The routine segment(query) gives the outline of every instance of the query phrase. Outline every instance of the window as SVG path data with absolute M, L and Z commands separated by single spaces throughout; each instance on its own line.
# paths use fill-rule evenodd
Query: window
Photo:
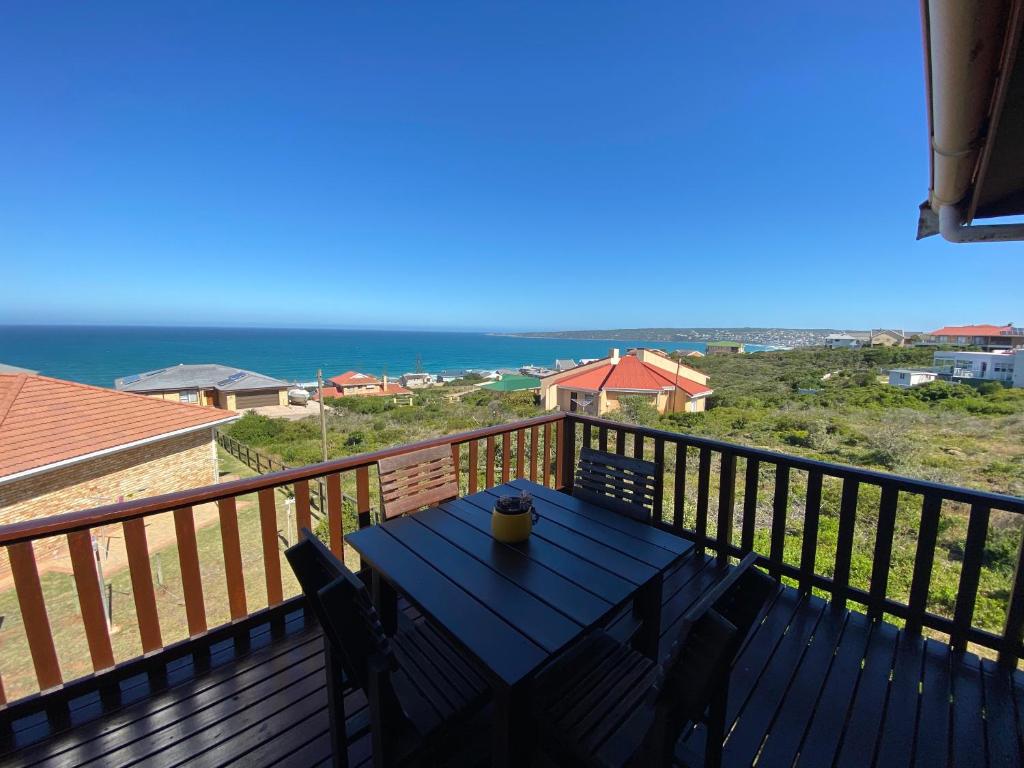
M 194 390 L 188 390 L 179 392 L 179 402 L 197 404 L 198 402 L 198 391 Z

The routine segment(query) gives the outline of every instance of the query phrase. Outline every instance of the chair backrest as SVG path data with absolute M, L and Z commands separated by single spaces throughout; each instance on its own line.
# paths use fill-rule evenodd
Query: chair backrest
M 730 664 L 734 661 L 742 645 L 765 606 L 768 600 L 778 589 L 778 582 L 767 574 L 755 567 L 757 553 L 750 553 L 722 579 L 703 598 L 710 603 L 714 610 L 733 625 L 737 631 L 730 657 Z
M 636 519 L 649 522 L 652 517 L 660 467 L 654 462 L 604 452 L 585 447 L 581 451 L 572 492 L 573 496 L 605 507 Z
M 384 518 L 389 519 L 445 501 L 459 497 L 459 488 L 450 446 L 438 446 L 380 460 L 378 465 L 381 493 L 381 507 Z
M 394 667 L 395 663 L 391 646 L 375 607 L 363 582 L 353 573 L 315 536 L 303 529 L 304 538 L 284 552 L 322 628 L 326 639 L 341 658 L 346 672 L 359 687 L 367 689 L 369 664 L 373 658 Z

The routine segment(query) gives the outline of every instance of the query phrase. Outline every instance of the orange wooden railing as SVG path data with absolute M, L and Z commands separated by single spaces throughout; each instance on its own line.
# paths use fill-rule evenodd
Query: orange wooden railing
M 181 639 L 162 636 L 145 520 L 157 514 L 172 513 L 188 633 L 191 640 L 210 632 L 193 507 L 215 502 L 220 527 L 228 609 L 233 622 L 284 602 L 276 490 L 287 486 L 294 496 L 296 529 L 313 528 L 310 503 L 310 483 L 319 480 L 325 483 L 329 546 L 339 557 L 345 557 L 344 534 L 372 523 L 375 463 L 380 459 L 438 445 L 450 445 L 463 492 L 474 493 L 482 483 L 487 488 L 513 477 L 528 478 L 556 488 L 561 486 L 560 446 L 562 414 L 552 414 L 510 424 L 504 424 L 298 468 L 147 498 L 0 526 L 0 545 L 6 549 L 36 680 L 41 691 L 65 685 L 36 560 L 34 542 L 65 536 L 85 636 L 94 674 L 129 660 L 115 658 L 103 602 L 90 532 L 101 526 L 121 525 L 142 652 L 147 655 Z M 237 498 L 256 493 L 267 605 L 255 606 L 248 604 L 243 570 L 244 559 L 258 555 L 241 551 Z M 343 477 L 354 475 L 355 494 L 354 515 L 343 515 Z M 7 704 L 0 668 L 0 705 Z M 481 441 L 484 445 L 484 466 L 479 463 Z

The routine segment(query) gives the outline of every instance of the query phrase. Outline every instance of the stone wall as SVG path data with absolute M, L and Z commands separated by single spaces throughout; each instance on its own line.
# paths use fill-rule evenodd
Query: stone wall
M 212 428 L 203 429 L 90 459 L 0 485 L 0 525 L 89 508 L 118 501 L 122 497 L 127 500 L 152 496 L 210 484 L 218 480 L 218 466 Z M 34 547 L 40 570 L 45 570 L 44 560 L 63 560 L 62 565 L 68 565 L 66 536 L 59 536 L 34 542 Z M 0 561 L 0 578 L 9 574 L 9 564 L 4 556 Z

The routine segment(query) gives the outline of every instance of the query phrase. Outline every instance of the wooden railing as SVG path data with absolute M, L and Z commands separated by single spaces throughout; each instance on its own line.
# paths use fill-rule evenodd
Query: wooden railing
M 562 457 L 566 491 L 571 491 L 577 447 L 584 445 L 655 461 L 661 466 L 654 513 L 658 523 L 723 556 L 741 557 L 754 550 L 760 553 L 759 563 L 775 575 L 789 579 L 802 591 L 819 590 L 831 599 L 837 608 L 858 602 L 873 619 L 887 614 L 917 633 L 924 627 L 946 634 L 952 647 L 964 650 L 969 642 L 997 652 L 1002 665 L 1012 668 L 1024 654 L 1024 536 L 1024 499 L 928 482 L 691 436 L 570 414 L 566 416 Z M 1012 574 L 1006 577 L 1000 632 L 979 627 L 974 619 L 987 542 L 995 513 L 1015 540 Z M 928 609 L 940 528 L 956 516 L 966 519 L 966 535 L 951 549 L 960 557 L 958 581 L 951 612 L 945 616 Z M 913 543 L 912 574 L 906 594 L 898 595 L 891 571 L 895 539 L 899 525 L 900 547 Z M 850 570 L 857 550 L 867 555 L 871 573 L 862 585 L 855 584 Z M 835 541 L 822 533 L 823 521 L 835 526 Z M 830 489 L 833 509 L 823 510 L 824 488 Z
M 0 526 L 0 546 L 6 549 L 36 683 L 42 692 L 70 685 L 60 662 L 51 622 L 81 621 L 92 669 L 88 676 L 108 671 L 132 659 L 115 657 L 92 536 L 95 531 L 119 528 L 123 538 L 137 627 L 123 628 L 137 633 L 142 654 L 151 654 L 183 638 L 164 637 L 154 579 L 154 559 L 160 553 L 148 541 L 146 525 L 157 516 L 169 513 L 173 518 L 173 544 L 176 548 L 187 638 L 194 641 L 211 632 L 209 613 L 227 613 L 229 624 L 283 603 L 290 572 L 282 572 L 281 549 L 292 537 L 282 524 L 280 490 L 288 488 L 294 501 L 296 528 L 313 528 L 310 484 L 321 480 L 325 486 L 328 545 L 338 557 L 354 556 L 346 551 L 343 536 L 358 527 L 369 525 L 378 494 L 375 463 L 380 459 L 438 445 L 450 446 L 463 492 L 470 493 L 514 477 L 528 478 L 555 488 L 561 487 L 560 414 L 553 414 L 312 465 L 169 494 Z M 54 537 L 66 537 L 78 616 L 49 615 L 62 595 L 45 592 L 34 545 Z M 195 511 L 202 505 L 215 505 L 221 541 L 213 563 L 200 558 Z M 242 551 L 241 504 L 254 495 L 258 514 L 253 524 L 259 528 L 257 551 Z M 262 556 L 260 605 L 253 604 L 243 571 Z M 343 514 L 343 488 L 352 487 L 355 506 L 350 515 Z M 225 606 L 211 606 L 203 593 L 225 590 Z M 212 585 L 202 571 L 223 568 L 224 585 Z M 7 704 L 3 683 L 11 670 L 0 669 L 0 704 Z M 12 702 L 26 694 L 13 690 Z M 10 632 L 11 619 L 8 615 L 4 632 Z
M 998 653 L 1002 664 L 1013 667 L 1024 654 L 1024 572 L 1021 527 L 1024 499 L 969 490 L 690 436 L 572 414 L 555 414 L 172 494 L 0 526 L 0 546 L 7 551 L 35 680 L 40 691 L 72 686 L 59 660 L 51 622 L 63 620 L 41 580 L 34 545 L 57 536 L 66 540 L 77 606 L 92 671 L 74 685 L 84 685 L 92 676 L 136 664 L 137 658 L 113 651 L 91 539 L 93 532 L 113 526 L 123 535 L 135 623 L 121 632 L 137 632 L 140 651 L 148 655 L 174 644 L 199 642 L 285 601 L 290 575 L 281 565 L 281 549 L 293 536 L 282 524 L 279 491 L 288 487 L 295 506 L 296 527 L 313 527 L 309 484 L 319 480 L 326 486 L 326 537 L 333 552 L 358 566 L 354 553 L 345 551 L 344 534 L 370 524 L 378 493 L 374 466 L 379 459 L 439 445 L 450 446 L 464 494 L 520 476 L 570 492 L 578 448 L 583 445 L 654 460 L 661 466 L 656 501 L 656 524 L 675 531 L 725 559 L 757 550 L 762 566 L 802 590 L 823 592 L 838 607 L 859 603 L 873 619 L 888 616 L 913 631 L 943 632 L 956 649 L 973 643 Z M 162 631 L 153 567 L 160 550 L 147 540 L 147 524 L 160 515 L 172 516 L 186 628 L 178 638 Z M 997 631 L 981 626 L 974 616 L 983 577 L 989 576 L 986 543 L 997 518 L 1018 539 L 999 606 L 1002 625 Z M 948 612 L 931 608 L 933 575 L 949 566 L 950 554 L 938 548 L 960 524 L 964 535 L 956 542 L 958 576 Z M 195 511 L 213 504 L 221 538 L 215 554 L 200 556 Z M 252 510 L 253 551 L 242 551 L 241 510 Z M 912 550 L 912 576 L 897 579 L 891 564 L 905 562 Z M 342 500 L 349 488 L 356 503 L 349 513 Z M 222 584 L 203 577 L 216 565 Z M 208 603 L 216 588 L 226 606 Z M 259 601 L 251 595 L 252 579 L 259 580 Z M 0 698 L 9 671 L 0 667 Z M 223 622 L 209 619 L 219 611 L 227 616 Z M 11 663 L 10 653 L 0 656 L 0 663 Z

